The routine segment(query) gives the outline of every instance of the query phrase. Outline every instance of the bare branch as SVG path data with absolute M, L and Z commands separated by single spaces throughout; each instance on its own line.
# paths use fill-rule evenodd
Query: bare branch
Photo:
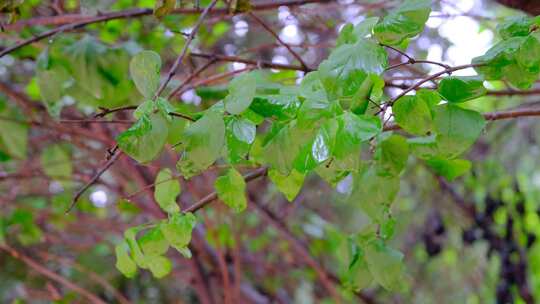
M 103 174 L 114 164 L 123 153 L 122 151 L 118 151 L 118 145 L 112 150 L 112 154 L 108 160 L 84 186 L 78 190 L 74 196 L 70 205 L 66 211 L 66 213 L 69 213 L 75 205 L 82 194 L 96 182 L 101 176 Z
M 305 70 L 306 70 L 310 69 L 308 67 L 299 54 L 294 51 L 291 46 L 283 41 L 279 36 L 270 26 L 265 23 L 263 19 L 262 19 L 252 12 L 250 12 L 249 15 L 263 27 L 268 32 L 282 45 L 297 59 Z
M 10 254 L 13 257 L 21 261 L 34 270 L 48 278 L 54 281 L 79 294 L 87 299 L 90 303 L 101 304 L 107 304 L 96 295 L 81 287 L 67 279 L 50 270 L 43 266 L 40 262 L 36 261 L 13 248 L 5 244 L 0 246 L 0 250 L 3 250 Z
M 205 18 L 213 7 L 217 4 L 217 0 L 213 0 L 204 10 L 196 23 L 190 33 L 179 56 L 177 58 L 173 65 L 170 69 L 165 80 L 161 85 L 154 96 L 154 100 L 161 95 L 161 94 L 174 75 L 175 75 L 178 68 L 182 62 L 189 48 L 189 47 L 200 27 Z

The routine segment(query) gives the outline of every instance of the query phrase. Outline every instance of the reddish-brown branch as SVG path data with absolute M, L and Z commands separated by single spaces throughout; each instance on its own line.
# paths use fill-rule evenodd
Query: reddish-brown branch
M 76 29 L 81 28 L 87 25 L 111 20 L 128 18 L 146 15 L 150 14 L 153 10 L 145 9 L 133 9 L 129 10 L 111 13 L 72 23 L 66 24 L 51 30 L 44 32 L 26 40 L 24 40 L 10 47 L 5 48 L 4 50 L 0 51 L 0 58 L 16 50 L 25 46 L 46 38 L 53 36 L 57 33 L 75 30 Z
M 218 82 L 226 79 L 237 74 L 239 74 L 254 69 L 254 67 L 248 67 L 241 69 L 222 73 L 214 75 L 204 79 L 202 79 L 198 81 L 178 92 L 178 96 L 190 89 L 209 84 Z
M 431 75 L 423 79 L 422 79 L 413 85 L 409 87 L 403 91 L 398 95 L 388 102 L 388 105 L 392 105 L 400 98 L 404 96 L 408 93 L 418 88 L 423 84 L 427 82 L 431 81 L 445 74 L 451 74 L 452 72 L 464 69 L 477 67 L 479 65 L 470 64 L 466 64 L 468 65 L 464 65 L 452 67 L 447 68 L 441 71 Z
M 310 69 L 308 67 L 299 54 L 294 51 L 291 46 L 283 41 L 279 36 L 269 25 L 265 23 L 263 19 L 262 19 L 252 12 L 248 14 L 257 22 L 268 32 L 283 46 L 290 52 L 293 57 L 295 57 L 305 70 L 306 70 Z
M 58 122 L 65 124 L 80 124 L 91 123 L 110 124 L 132 124 L 136 121 L 130 120 L 109 120 L 89 119 L 63 119 Z
M 517 109 L 519 110 L 500 111 L 496 112 L 484 113 L 483 115 L 485 119 L 491 121 L 508 119 L 525 117 L 540 116 L 540 109 Z M 398 130 L 402 128 L 396 124 L 391 124 L 384 127 L 384 131 Z
M 190 45 L 203 22 L 205 18 L 212 9 L 216 4 L 218 0 L 213 0 L 204 10 L 201 14 L 198 20 L 191 31 L 184 44 L 183 48 L 181 52 L 170 69 L 164 81 L 158 89 L 154 97 L 154 99 L 160 96 L 163 91 L 167 86 L 170 81 L 176 73 L 185 56 L 186 55 Z
M 101 176 L 103 174 L 114 164 L 123 153 L 122 151 L 118 151 L 118 147 L 117 146 L 112 150 L 112 154 L 105 164 L 101 167 L 91 179 L 90 181 L 86 183 L 83 187 L 78 190 L 74 196 L 70 205 L 66 211 L 67 214 L 75 205 L 82 194 L 96 182 Z
M 293 235 L 282 221 L 274 214 L 269 210 L 254 200 L 252 200 L 250 206 L 258 212 L 262 217 L 265 220 L 277 230 L 282 235 L 284 239 L 288 241 L 294 251 L 299 258 L 315 271 L 324 287 L 339 301 L 340 297 L 335 287 L 335 284 L 340 284 L 339 279 L 334 274 L 330 273 L 316 260 L 312 256 L 304 243 L 299 240 Z M 376 302 L 370 297 L 362 293 L 358 293 L 357 296 L 364 302 L 368 304 L 375 304 Z
M 488 90 L 485 95 L 498 96 L 519 96 L 536 95 L 540 95 L 540 89 L 522 90 L 508 89 L 503 90 Z M 409 89 L 410 85 L 399 83 L 395 83 L 391 81 L 386 81 L 384 86 L 389 87 L 403 89 Z M 435 86 L 431 86 L 427 87 L 416 87 L 415 90 L 422 89 L 428 89 L 435 90 L 438 88 Z
M 283 64 L 270 62 L 268 61 L 247 59 L 235 56 L 231 56 L 215 54 L 197 53 L 191 53 L 191 56 L 211 59 L 213 58 L 220 61 L 235 62 L 247 64 L 257 66 L 263 68 L 268 68 L 284 70 L 296 70 L 301 71 L 308 72 L 312 71 L 312 69 L 294 65 Z
M 184 210 L 185 213 L 191 212 L 193 213 L 204 207 L 212 202 L 218 198 L 217 194 L 216 192 L 212 192 L 200 200 Z M 244 181 L 249 182 L 253 180 L 266 175 L 267 173 L 267 168 L 265 167 L 261 167 L 245 175 L 244 176 Z
M 136 106 L 123 106 L 125 107 L 121 107 L 110 109 L 103 107 L 99 107 L 100 111 L 99 113 L 94 114 L 94 118 L 100 118 L 112 113 L 129 110 L 134 110 L 138 107 Z
M 135 17 L 151 15 L 154 11 L 151 9 L 132 9 L 127 11 L 103 13 L 99 15 L 106 18 L 103 20 L 96 20 L 96 16 L 91 16 L 79 14 L 67 14 L 55 16 L 39 17 L 24 20 L 20 20 L 14 24 L 4 25 L 4 29 L 7 31 L 22 29 L 33 26 L 60 26 L 68 24 L 73 24 L 79 22 L 90 22 L 88 24 L 118 19 L 123 19 Z M 271 0 L 266 2 L 253 4 L 250 10 L 255 11 L 261 11 L 274 9 L 283 6 L 299 6 L 311 3 L 320 3 L 329 2 L 329 0 Z M 183 8 L 178 8 L 171 12 L 171 14 L 184 15 L 190 15 L 199 14 L 203 11 L 201 9 Z M 226 15 L 231 14 L 227 8 L 219 8 L 211 11 L 210 15 Z
M 484 116 L 486 120 L 498 120 L 514 118 L 525 117 L 536 116 L 540 116 L 540 109 L 517 109 L 519 110 L 502 111 L 489 113 L 485 113 Z
M 39 252 L 39 255 L 46 260 L 52 260 L 58 262 L 58 263 L 67 265 L 86 275 L 91 280 L 102 286 L 105 289 L 112 293 L 119 303 L 124 304 L 130 304 L 130 301 L 104 278 L 95 272 L 85 267 L 70 259 L 52 254 L 48 252 Z
M 180 85 L 169 94 L 168 99 L 172 98 L 176 95 L 192 80 L 199 75 L 214 63 L 217 61 L 215 60 L 210 60 L 190 74 Z
M 3 250 L 8 253 L 13 257 L 21 261 L 28 266 L 39 273 L 43 275 L 49 279 L 56 282 L 77 293 L 84 297 L 91 303 L 102 304 L 106 303 L 96 295 L 81 287 L 67 279 L 50 270 L 45 267 L 39 262 L 25 255 L 13 248 L 5 244 L 0 246 L 0 250 Z

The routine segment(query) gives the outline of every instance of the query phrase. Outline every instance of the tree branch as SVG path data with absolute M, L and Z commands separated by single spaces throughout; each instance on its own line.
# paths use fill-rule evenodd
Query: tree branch
M 257 22 L 268 32 L 282 45 L 290 52 L 293 57 L 295 57 L 305 70 L 306 70 L 310 69 L 308 67 L 299 54 L 294 51 L 291 46 L 283 41 L 279 36 L 270 26 L 265 23 L 263 19 L 262 19 L 252 12 L 249 12 L 249 15 Z
M 517 110 L 501 111 L 486 113 L 482 114 L 486 120 L 491 121 L 509 119 L 515 118 L 526 117 L 540 116 L 540 109 L 519 109 Z M 386 125 L 383 130 L 385 131 L 398 130 L 402 128 L 398 125 L 394 124 Z
M 464 65 L 452 67 L 447 68 L 441 71 L 431 75 L 423 79 L 422 79 L 413 85 L 409 87 L 403 91 L 398 95 L 388 102 L 389 106 L 393 105 L 398 99 L 404 96 L 408 93 L 414 90 L 419 87 L 423 84 L 427 82 L 431 81 L 445 74 L 451 74 L 452 72 L 464 69 L 477 67 L 479 65 L 471 64 L 466 64 L 468 65 Z
M 96 20 L 97 17 L 80 14 L 67 14 L 55 16 L 38 17 L 24 20 L 20 20 L 12 24 L 4 25 L 5 31 L 24 29 L 31 26 L 47 26 L 51 25 L 58 26 L 80 22 L 90 22 L 88 24 L 117 19 L 123 19 L 141 16 L 153 15 L 153 9 L 146 9 L 133 9 L 117 12 L 102 13 L 100 16 L 105 17 L 109 17 L 104 20 Z M 253 4 L 251 8 L 252 11 L 263 11 L 277 8 L 281 6 L 287 6 L 291 7 L 295 6 L 299 6 L 312 3 L 321 3 L 330 2 L 330 0 L 271 0 L 266 2 Z M 177 8 L 171 12 L 171 14 L 182 15 L 192 15 L 199 14 L 203 11 L 199 8 L 194 9 L 186 8 Z M 209 15 L 226 15 L 231 14 L 227 8 L 219 8 L 211 11 Z M 118 14 L 121 16 L 114 16 Z
M 218 193 L 214 191 L 206 196 L 183 211 L 185 213 L 191 212 L 193 213 L 204 207 L 212 202 L 218 198 L 217 194 Z M 267 174 L 268 168 L 266 167 L 261 167 L 243 176 L 246 183 L 256 179 L 259 177 L 265 176 Z
M 217 4 L 217 0 L 213 0 L 204 10 L 196 23 L 190 33 L 179 56 L 177 58 L 173 65 L 170 69 L 165 80 L 161 85 L 154 96 L 154 100 L 159 97 L 165 88 L 175 74 L 179 66 L 182 62 L 186 54 L 189 47 L 200 27 L 203 21 L 212 8 Z
M 5 244 L 0 246 L 0 250 L 3 250 L 10 254 L 13 257 L 21 261 L 34 270 L 48 278 L 54 281 L 79 294 L 87 299 L 90 303 L 101 304 L 107 304 L 96 295 L 77 285 L 73 283 L 69 280 L 61 276 L 50 270 L 45 267 L 40 263 L 21 253 L 15 249 Z
M 118 146 L 112 149 L 112 154 L 108 160 L 84 186 L 78 190 L 74 196 L 70 205 L 66 211 L 66 213 L 69 213 L 75 205 L 82 194 L 96 182 L 101 176 L 103 174 L 114 164 L 123 153 L 122 151 L 118 151 Z
M 264 68 L 268 68 L 286 70 L 296 70 L 300 71 L 309 72 L 314 69 L 309 68 L 305 68 L 301 66 L 292 65 L 276 63 L 271 62 L 262 60 L 258 60 L 246 59 L 240 57 L 215 54 L 199 53 L 191 53 L 190 55 L 194 57 L 198 57 L 211 59 L 213 58 L 220 61 L 235 62 L 247 64 L 256 66 Z

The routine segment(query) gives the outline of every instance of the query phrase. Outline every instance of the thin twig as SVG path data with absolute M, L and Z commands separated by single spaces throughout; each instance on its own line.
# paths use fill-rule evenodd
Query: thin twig
M 183 211 L 185 213 L 191 212 L 193 213 L 204 207 L 212 202 L 218 198 L 217 194 L 218 193 L 214 191 L 206 196 Z M 244 174 L 244 178 L 245 182 L 249 182 L 253 180 L 266 175 L 269 168 L 265 167 L 261 167 L 245 175 Z
M 449 65 L 439 62 L 428 60 L 418 60 L 413 57 L 409 55 L 405 52 L 399 49 L 389 45 L 384 44 L 380 44 L 380 45 L 393 50 L 394 51 L 407 58 L 406 62 L 399 63 L 394 65 L 387 68 L 386 67 L 386 71 L 394 69 L 398 67 L 410 64 L 424 63 L 428 64 L 437 65 L 442 67 L 447 70 L 452 68 Z
M 131 120 L 108 120 L 88 119 L 64 119 L 59 121 L 60 123 L 67 124 L 78 124 L 91 123 L 112 124 L 131 124 L 135 122 Z
M 70 205 L 65 212 L 68 213 L 70 212 L 84 192 L 94 184 L 101 176 L 103 174 L 114 164 L 123 153 L 123 152 L 118 150 L 118 145 L 110 153 L 112 154 L 108 160 L 84 186 L 78 190 L 74 196 Z
M 130 301 L 119 291 L 113 286 L 104 278 L 95 272 L 85 267 L 73 260 L 65 257 L 55 255 L 48 252 L 43 251 L 38 253 L 40 256 L 46 260 L 53 260 L 61 264 L 67 265 L 86 275 L 91 280 L 102 286 L 105 289 L 112 293 L 119 303 L 124 304 L 130 304 Z
M 259 60 L 255 60 L 247 59 L 235 56 L 231 56 L 215 54 L 199 53 L 191 53 L 190 55 L 194 57 L 210 58 L 214 58 L 220 61 L 235 62 L 247 64 L 257 66 L 263 68 L 269 68 L 283 70 L 296 70 L 300 71 L 309 72 L 313 70 L 310 68 L 305 68 L 301 66 L 275 63 L 269 61 Z
M 249 12 L 249 15 L 256 21 L 266 30 L 282 45 L 291 53 L 291 55 L 295 57 L 305 70 L 309 69 L 307 65 L 303 60 L 299 54 L 295 52 L 289 44 L 285 43 L 273 29 L 267 24 L 262 19 L 252 12 Z
M 153 13 L 151 9 L 132 9 L 134 10 L 129 10 L 117 12 L 99 16 L 89 19 L 77 22 L 67 24 L 34 36 L 31 38 L 22 41 L 10 47 L 6 48 L 0 52 L 0 58 L 16 50 L 25 46 L 46 38 L 50 37 L 58 33 L 63 32 L 74 30 L 85 26 L 90 24 L 97 23 L 110 20 L 127 18 L 146 15 Z
M 97 18 L 81 14 L 67 14 L 54 16 L 38 17 L 22 20 L 20 20 L 13 24 L 4 25 L 6 31 L 24 29 L 33 26 L 48 26 L 52 25 L 59 26 L 76 23 L 77 22 L 85 22 L 92 21 L 88 24 L 117 19 L 122 19 L 140 16 L 153 15 L 153 9 L 146 9 L 128 10 L 116 12 L 101 13 L 99 17 L 110 17 L 105 19 L 95 20 Z M 264 2 L 260 2 L 252 5 L 251 10 L 254 11 L 263 11 L 277 8 L 283 6 L 293 7 L 311 3 L 322 3 L 329 2 L 329 0 L 271 0 Z M 191 15 L 200 14 L 201 12 L 200 8 L 177 8 L 169 14 L 184 15 Z M 216 8 L 209 13 L 212 15 L 227 15 L 231 12 L 226 8 Z
M 339 279 L 332 273 L 328 271 L 314 258 L 312 256 L 306 247 L 305 243 L 295 237 L 282 220 L 266 207 L 252 199 L 250 206 L 251 208 L 256 210 L 261 216 L 265 220 L 277 230 L 282 235 L 284 239 L 288 241 L 292 249 L 301 259 L 304 262 L 315 271 L 322 284 L 328 291 L 331 294 L 339 301 L 339 295 L 337 292 L 335 285 L 340 283 Z M 371 297 L 364 293 L 360 292 L 355 294 L 364 302 L 368 304 L 376 304 L 375 300 Z
M 188 50 L 190 45 L 199 29 L 199 28 L 207 15 L 210 11 L 216 4 L 218 0 L 213 0 L 204 10 L 193 28 L 190 33 L 179 56 L 177 58 L 173 65 L 170 69 L 165 80 L 156 92 L 154 99 L 160 96 L 161 94 L 175 74 L 178 68 L 182 62 Z
M 517 118 L 524 117 L 529 117 L 540 116 L 540 109 L 516 109 L 518 110 L 501 111 L 485 113 L 483 115 L 486 120 L 491 121 Z M 384 131 L 398 130 L 401 129 L 399 125 L 395 124 L 391 124 L 384 127 Z
M 178 92 L 178 95 L 181 95 L 188 90 L 195 88 L 199 86 L 206 85 L 211 83 L 215 83 L 222 80 L 226 79 L 234 75 L 249 71 L 254 69 L 253 65 L 252 67 L 247 67 L 242 69 L 236 70 L 231 71 L 214 75 L 204 79 L 202 79 L 198 81 Z
M 110 109 L 103 107 L 99 107 L 100 111 L 99 113 L 94 114 L 94 118 L 100 118 L 112 113 L 121 111 L 130 110 L 134 110 L 138 107 L 136 106 L 123 106 L 125 107 L 121 107 Z
M 407 93 L 412 91 L 419 87 L 423 84 L 427 82 L 431 81 L 437 78 L 442 75 L 447 74 L 451 74 L 452 72 L 464 69 L 477 67 L 479 65 L 471 64 L 466 64 L 468 65 L 464 65 L 452 67 L 448 68 L 422 79 L 413 85 L 403 91 L 398 95 L 388 102 L 389 106 L 393 105 L 398 99 L 406 95 Z
M 169 94 L 168 99 L 172 98 L 179 92 L 192 80 L 205 70 L 210 66 L 218 60 L 213 59 L 207 62 L 192 73 L 175 89 Z
M 5 244 L 0 245 L 0 250 L 3 250 L 10 254 L 13 257 L 21 261 L 25 264 L 39 273 L 52 280 L 58 283 L 88 299 L 90 303 L 102 304 L 106 304 L 106 302 L 102 300 L 96 295 L 65 278 L 50 270 L 43 266 L 40 262 L 36 261 L 13 248 Z
M 192 122 L 196 121 L 195 119 L 188 115 L 182 113 L 174 112 L 169 112 L 168 114 L 171 116 L 175 117 L 179 117 Z

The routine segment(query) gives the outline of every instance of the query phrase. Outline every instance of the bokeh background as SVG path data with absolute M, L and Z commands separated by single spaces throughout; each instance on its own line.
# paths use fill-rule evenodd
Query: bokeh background
M 239 303 L 331 303 L 310 258 L 337 280 L 349 261 L 342 240 L 366 224 L 366 217 L 358 208 L 352 209 L 345 199 L 351 181 L 346 179 L 334 189 L 315 175 L 308 177 L 300 194 L 291 204 L 264 178 L 248 184 L 249 210 L 241 214 L 233 214 L 220 203 L 201 211 L 192 246 L 195 258 L 187 259 L 169 251 L 174 264 L 173 272 L 165 279 L 154 279 L 149 272 L 141 272 L 133 279 L 124 278 L 114 267 L 114 247 L 127 227 L 149 221 L 157 215 L 152 208 L 152 180 L 160 167 L 173 167 L 176 157 L 171 149 L 147 167 L 124 157 L 82 196 L 75 211 L 64 214 L 75 191 L 93 176 L 114 136 L 126 128 L 125 124 L 51 124 L 46 128 L 0 119 L 0 132 L 11 132 L 11 140 L 29 140 L 25 151 L 12 151 L 6 141 L 0 150 L 0 215 L 1 237 L 33 261 L 112 303 L 222 303 L 223 293 L 232 292 Z M 489 122 L 483 135 L 465 157 L 474 163 L 471 172 L 452 182 L 437 177 L 418 161 L 411 157 L 401 181 L 401 191 L 391 210 L 397 224 L 392 246 L 405 253 L 408 287 L 401 293 L 388 292 L 377 285 L 363 290 L 359 298 L 351 294 L 347 301 L 374 303 L 495 303 L 505 284 L 510 284 L 515 303 L 526 303 L 519 296 L 527 292 L 540 302 L 540 221 L 540 122 L 535 118 Z M 184 0 L 181 9 L 187 13 L 170 14 L 159 20 L 152 16 L 108 21 L 53 36 L 0 58 L 0 115 L 30 120 L 23 107 L 40 108 L 43 94 L 38 85 L 39 56 L 45 48 L 87 40 L 85 46 L 113 49 L 119 56 L 92 57 L 85 60 L 102 60 L 122 84 L 129 57 L 144 48 L 159 52 L 166 66 L 170 66 L 185 43 L 185 37 L 197 20 L 193 2 Z M 226 85 L 233 75 L 271 63 L 298 67 L 298 60 L 247 14 L 210 14 L 190 48 L 191 55 L 171 83 L 177 85 L 208 61 L 203 54 L 219 54 L 232 57 L 209 66 L 183 87 L 174 104 L 180 109 L 193 112 L 207 108 L 226 94 Z M 435 0 L 424 32 L 410 43 L 406 51 L 410 56 L 455 65 L 469 64 L 472 58 L 483 54 L 499 39 L 494 30 L 503 18 L 538 12 L 534 1 L 513 1 L 514 10 L 495 1 Z M 339 30 L 347 23 L 355 24 L 371 16 L 382 16 L 401 1 L 338 0 L 294 5 L 281 5 L 254 12 L 303 58 L 308 67 L 316 68 L 333 47 Z M 16 14 L 7 12 L 0 17 L 5 26 L 0 35 L 0 49 L 75 18 L 87 18 L 105 12 L 154 7 L 156 1 L 118 0 L 45 1 L 25 0 Z M 33 270 L 28 264 L 0 250 L 0 303 L 86 303 L 85 298 Z M 540 105 L 540 83 L 527 94 L 515 94 L 504 82 L 488 82 L 491 93 L 465 105 L 484 112 Z M 442 69 L 437 65 L 407 65 L 385 74 L 385 96 L 392 97 L 417 80 Z M 202 175 L 182 183 L 181 206 L 188 206 L 211 192 L 220 168 L 218 164 Z M 64 96 L 61 114 L 65 120 L 83 119 L 97 112 L 92 100 L 81 104 L 76 96 Z M 141 102 L 131 83 L 126 83 L 123 96 L 104 90 L 105 107 Z M 292 85 L 302 80 L 304 70 L 271 68 L 272 78 Z M 391 65 L 407 60 L 400 54 L 389 51 Z M 72 72 L 91 78 L 83 65 Z M 52 178 L 50 172 L 70 173 L 66 178 Z M 43 155 L 48 148 L 52 163 L 44 164 Z M 457 71 L 454 75 L 473 75 L 473 69 Z M 116 120 L 130 120 L 129 114 L 118 113 Z M 269 0 L 252 1 L 253 6 L 273 3 Z M 184 127 L 184 121 L 178 120 L 178 131 Z M 509 251 L 499 250 L 503 242 Z M 202 8 L 210 1 L 199 1 Z

